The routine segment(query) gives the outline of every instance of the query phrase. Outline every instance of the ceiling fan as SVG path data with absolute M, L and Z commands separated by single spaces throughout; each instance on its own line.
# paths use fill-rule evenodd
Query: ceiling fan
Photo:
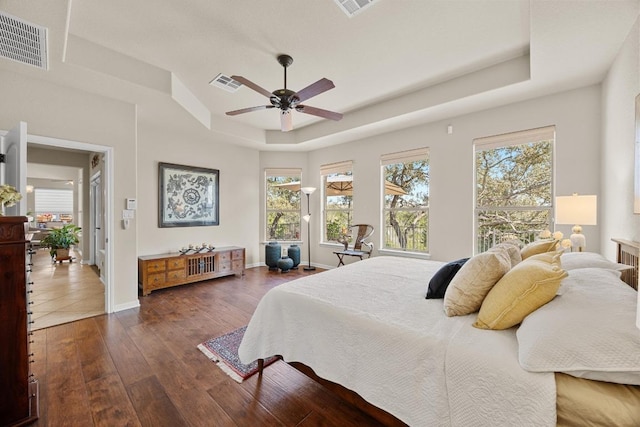
M 312 84 L 297 92 L 291 90 L 287 88 L 287 67 L 291 65 L 293 61 L 293 57 L 283 54 L 277 57 L 278 62 L 284 67 L 284 88 L 270 92 L 247 79 L 241 76 L 231 76 L 231 78 L 261 94 L 269 98 L 271 105 L 265 105 L 247 108 L 226 112 L 226 114 L 232 116 L 249 112 L 266 109 L 277 108 L 281 109 L 281 131 L 289 131 L 293 129 L 291 111 L 295 110 L 302 113 L 309 114 L 333 120 L 340 120 L 344 115 L 336 112 L 300 104 L 310 98 L 320 94 L 335 87 L 332 81 L 325 78 L 323 78 Z

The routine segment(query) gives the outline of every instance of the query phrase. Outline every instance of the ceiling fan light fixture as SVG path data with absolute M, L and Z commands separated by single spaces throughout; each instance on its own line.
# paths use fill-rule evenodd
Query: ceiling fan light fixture
M 269 98 L 270 105 L 265 105 L 245 108 L 226 112 L 226 115 L 232 116 L 265 109 L 274 108 L 281 110 L 281 130 L 285 132 L 293 129 L 292 123 L 291 112 L 294 109 L 299 112 L 332 120 L 339 120 L 344 116 L 340 113 L 300 104 L 300 103 L 336 87 L 330 79 L 323 78 L 309 85 L 297 92 L 287 88 L 287 68 L 293 63 L 293 59 L 288 55 L 281 54 L 276 58 L 284 70 L 284 88 L 270 92 L 258 85 L 242 76 L 236 75 L 231 76 L 232 79 Z

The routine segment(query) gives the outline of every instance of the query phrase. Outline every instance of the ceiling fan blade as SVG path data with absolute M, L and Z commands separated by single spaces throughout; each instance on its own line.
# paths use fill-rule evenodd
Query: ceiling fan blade
M 228 115 L 232 116 L 241 114 L 249 112 L 261 110 L 266 109 L 274 108 L 274 106 L 272 105 L 264 105 L 262 106 L 258 106 L 252 107 L 236 110 L 226 112 L 225 114 Z
M 303 105 L 297 105 L 296 110 L 300 112 L 317 116 L 337 121 L 343 118 L 343 114 L 331 111 L 309 106 Z
M 254 83 L 247 79 L 241 76 L 234 76 L 236 75 L 230 77 L 234 80 L 235 80 L 240 83 L 269 98 L 270 98 L 274 95 L 272 93 Z
M 312 97 L 331 89 L 335 87 L 335 86 L 331 80 L 323 78 L 316 82 L 306 87 L 299 91 L 294 95 L 298 100 L 298 102 L 302 102 Z
M 281 131 L 285 132 L 289 131 L 293 129 L 292 117 L 290 109 L 285 111 L 281 111 Z

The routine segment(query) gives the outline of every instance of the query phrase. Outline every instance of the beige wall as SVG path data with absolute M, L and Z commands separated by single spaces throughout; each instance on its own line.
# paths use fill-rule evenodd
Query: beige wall
M 258 245 L 258 217 L 261 188 L 258 176 L 259 162 L 259 151 L 226 143 L 210 132 L 201 132 L 198 124 L 191 133 L 188 129 L 181 132 L 142 125 L 139 129 L 138 162 L 138 207 L 136 220 L 138 227 L 139 255 L 175 252 L 180 248 L 189 244 L 210 243 L 217 247 L 233 245 L 244 247 L 246 251 L 246 264 L 250 266 L 259 262 Z M 219 226 L 158 228 L 158 162 L 163 162 L 216 169 L 220 170 L 220 188 L 219 192 L 220 214 L 220 222 Z
M 380 231 L 381 217 L 378 190 L 380 179 L 379 159 L 381 154 L 426 146 L 430 148 L 431 170 L 430 246 L 432 259 L 447 260 L 470 255 L 473 250 L 473 138 L 556 124 L 556 193 L 564 196 L 573 192 L 599 195 L 599 226 L 584 226 L 589 249 L 602 251 L 612 258 L 611 237 L 616 236 L 639 240 L 639 217 L 631 214 L 632 181 L 633 99 L 640 89 L 638 75 L 638 29 L 636 25 L 602 86 L 596 85 L 410 128 L 308 153 L 262 152 L 228 143 L 223 137 L 194 124 L 193 130 L 162 129 L 138 122 L 136 106 L 0 70 L 0 92 L 4 102 L 0 103 L 0 129 L 10 129 L 20 121 L 27 121 L 29 134 L 86 142 L 114 148 L 114 216 L 111 224 L 114 234 L 114 300 L 116 310 L 137 304 L 137 255 L 170 252 L 188 243 L 211 242 L 217 246 L 236 245 L 247 247 L 247 266 L 263 263 L 264 215 L 263 172 L 266 167 L 302 167 L 304 185 L 320 186 L 318 170 L 322 164 L 345 160 L 354 160 L 354 182 L 358 190 L 354 199 L 355 221 L 373 223 Z M 157 188 L 158 161 L 220 169 L 220 226 L 207 227 L 159 228 L 157 224 Z M 311 238 L 313 262 L 320 265 L 335 266 L 336 260 L 332 246 L 319 246 L 319 222 L 313 221 Z M 138 198 L 136 217 L 128 231 L 121 227 L 120 215 L 127 197 Z M 311 198 L 312 214 L 320 218 L 320 191 Z M 455 132 L 449 136 L 445 130 L 451 123 Z M 558 226 L 567 235 L 570 226 Z M 306 246 L 306 230 L 303 226 L 303 238 Z
M 380 155 L 421 147 L 429 147 L 431 171 L 430 192 L 430 228 L 429 232 L 431 259 L 450 260 L 472 255 L 473 251 L 473 138 L 551 125 L 556 125 L 556 166 L 555 187 L 557 195 L 569 195 L 575 192 L 582 194 L 600 194 L 600 121 L 601 117 L 600 86 L 596 85 L 577 90 L 552 95 L 419 126 L 309 153 L 307 172 L 311 178 L 310 185 L 320 187 L 319 165 L 353 159 L 354 184 L 357 190 L 354 196 L 354 221 L 373 224 L 379 231 L 381 227 L 381 211 L 379 198 L 380 168 Z M 336 266 L 335 247 L 314 245 L 311 252 L 316 264 Z M 584 226 L 583 231 L 587 238 L 589 249 L 596 251 L 601 247 L 598 226 Z M 321 199 L 318 192 L 312 196 L 312 212 L 319 219 Z M 312 242 L 317 242 L 320 236 L 319 223 L 312 222 Z M 557 230 L 570 235 L 570 226 L 556 226 Z M 380 233 L 375 232 L 376 247 L 380 247 Z M 448 124 L 453 125 L 453 135 L 446 134 Z
M 611 259 L 615 259 L 615 246 L 610 240 L 612 236 L 640 242 L 640 215 L 633 215 L 634 175 L 635 107 L 635 98 L 640 92 L 640 22 L 636 21 L 619 53 L 615 59 L 602 85 L 603 106 L 602 111 L 603 121 L 601 155 L 602 159 L 602 176 L 601 180 L 602 196 L 600 201 L 602 253 Z M 638 294 L 638 307 L 636 324 L 640 329 L 640 294 Z
M 602 194 L 599 204 L 602 243 L 601 250 L 608 258 L 615 259 L 615 245 L 610 239 L 614 237 L 640 241 L 640 215 L 633 215 L 635 116 L 635 98 L 640 92 L 639 48 L 640 24 L 636 22 L 603 82 L 602 89 L 603 104 L 602 111 L 603 121 L 601 154 L 602 158 L 601 190 Z
M 0 71 L 0 91 L 3 100 L 0 104 L 0 129 L 9 130 L 20 121 L 27 122 L 29 135 L 36 135 L 94 144 L 114 148 L 114 165 L 117 172 L 113 178 L 114 186 L 114 201 L 122 200 L 136 192 L 137 173 L 136 158 L 136 121 L 135 106 L 85 92 L 71 89 L 10 72 Z M 113 303 L 116 310 L 137 305 L 137 244 L 135 224 L 129 230 L 123 230 L 117 215 L 110 224 L 104 224 L 113 229 L 113 250 L 114 254 Z

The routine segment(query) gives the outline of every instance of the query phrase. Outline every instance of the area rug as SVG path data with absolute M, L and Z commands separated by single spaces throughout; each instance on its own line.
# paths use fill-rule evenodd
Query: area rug
M 238 354 L 238 349 L 247 327 L 246 325 L 231 332 L 221 336 L 207 340 L 197 346 L 202 352 L 230 377 L 239 383 L 246 379 L 258 371 L 258 362 L 254 361 L 248 364 L 244 364 L 240 362 Z M 265 367 L 277 360 L 275 356 L 264 360 Z

